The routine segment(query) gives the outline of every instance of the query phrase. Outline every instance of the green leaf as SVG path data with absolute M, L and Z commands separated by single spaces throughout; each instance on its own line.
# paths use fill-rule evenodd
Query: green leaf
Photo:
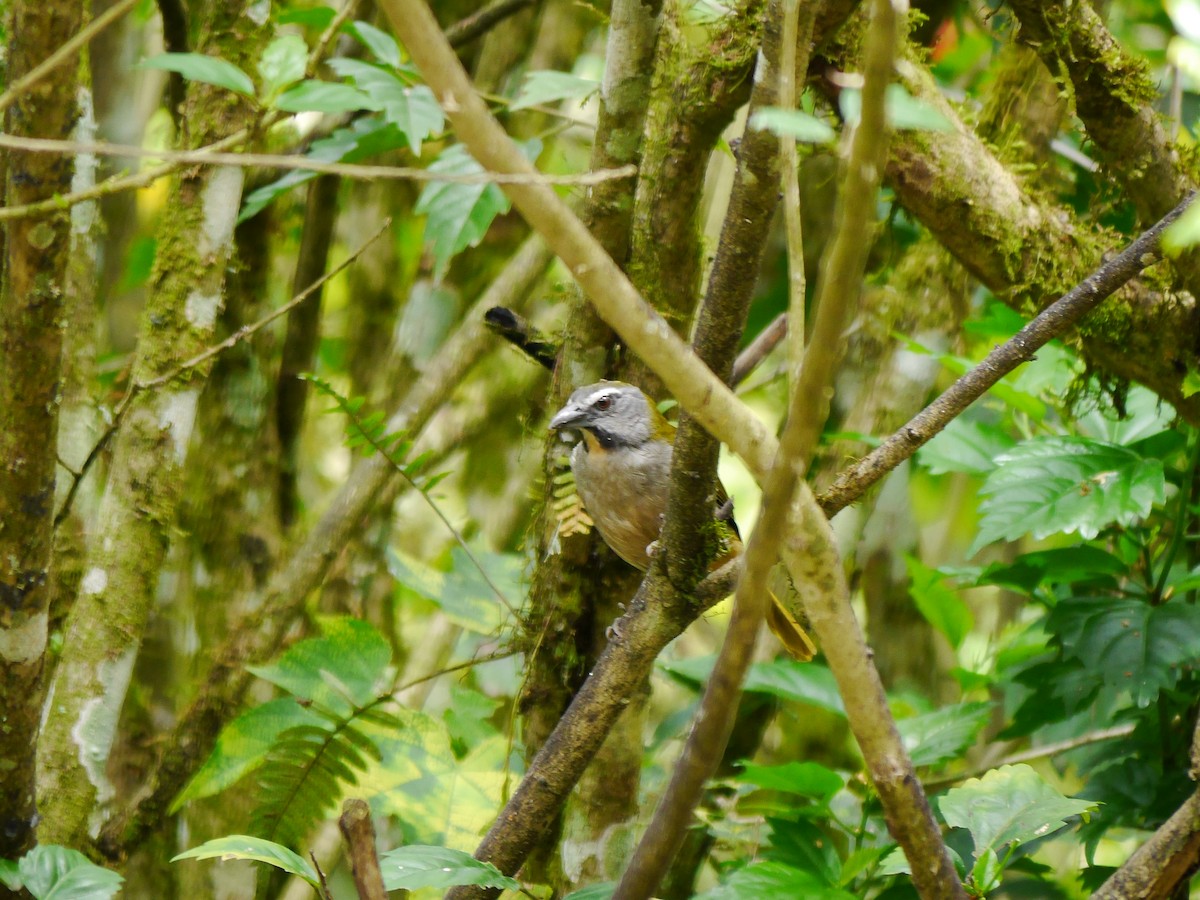
M 506 213 L 510 207 L 510 201 L 495 184 L 467 184 L 435 181 L 426 185 L 419 197 L 414 212 L 427 215 L 425 241 L 434 261 L 434 276 L 438 281 L 444 277 L 453 257 L 466 248 L 477 245 L 482 239 L 496 216 Z M 429 167 L 429 171 L 456 175 L 478 173 L 484 171 L 462 144 L 455 144 L 444 151 Z M 534 159 L 540 153 L 541 141 L 533 140 L 519 145 L 527 158 Z
M 317 30 L 323 30 L 331 24 L 336 15 L 336 11 L 332 8 L 327 6 L 315 6 L 307 8 L 288 7 L 279 12 L 277 20 L 279 24 L 296 24 Z
M 1185 376 L 1182 383 L 1181 388 L 1183 398 L 1186 399 L 1200 391 L 1200 372 L 1191 369 Z
M 38 845 L 28 852 L 16 863 L 7 863 L 4 881 L 8 885 L 14 881 L 39 900 L 107 900 L 117 894 L 124 879 L 120 874 L 95 864 L 78 851 L 55 845 Z
M 792 762 L 774 766 L 761 766 L 745 762 L 737 779 L 764 789 L 828 799 L 845 785 L 844 779 L 837 773 L 816 762 Z
M 1109 582 L 1126 573 L 1128 567 L 1121 559 L 1100 548 L 1085 544 L 1073 547 L 1049 549 L 1020 555 L 1009 564 L 994 563 L 988 566 L 975 581 L 977 585 L 992 584 L 1005 586 L 1029 593 L 1042 584 L 1066 584 L 1096 581 Z
M 2 884 L 11 891 L 18 891 L 24 886 L 20 876 L 18 863 L 16 860 L 4 859 L 0 859 L 0 884 Z
M 790 136 L 798 141 L 812 143 L 827 143 L 836 139 L 836 133 L 827 123 L 803 111 L 776 107 L 763 107 L 755 112 L 748 123 L 751 128 L 768 131 L 778 136 Z
M 492 864 L 475 859 L 467 852 L 429 845 L 409 845 L 386 852 L 381 856 L 380 863 L 386 890 L 429 888 L 446 888 L 459 885 L 471 885 L 503 889 L 519 889 L 521 884 L 514 879 L 504 875 Z
M 980 779 L 970 779 L 960 786 L 950 790 L 937 801 L 939 809 L 948 826 L 966 828 L 973 837 L 977 857 L 989 849 L 998 853 L 1009 844 L 1022 844 L 1047 835 L 1064 826 L 1068 817 L 1089 814 L 1099 806 L 1094 802 L 1067 798 L 1045 781 L 1027 764 L 1003 766 L 989 772 Z
M 889 123 L 894 129 L 905 130 L 953 131 L 954 125 L 941 111 L 922 100 L 912 97 L 902 85 L 892 84 L 887 87 L 885 98 L 885 112 Z M 844 89 L 839 98 L 840 107 L 847 124 L 857 125 L 861 118 L 861 89 Z
M 279 94 L 273 105 L 278 109 L 289 112 L 300 112 L 311 111 L 327 113 L 342 113 L 360 110 L 376 110 L 380 108 L 378 102 L 362 91 L 350 85 L 313 79 L 309 79 L 296 84 Z
M 980 506 L 980 528 L 970 554 L 998 539 L 1015 540 L 1029 533 L 1039 539 L 1052 534 L 1078 532 L 1086 539 L 1094 538 L 1102 528 L 1114 523 L 1128 525 L 1147 515 L 1155 503 L 1161 503 L 1165 495 L 1164 469 L 1161 460 L 1144 458 L 1128 448 L 1077 437 L 1051 437 L 1027 440 L 997 460 L 999 466 L 988 477 L 980 493 L 986 495 Z
M 1183 250 L 1200 242 L 1200 203 L 1194 202 L 1181 216 L 1164 231 L 1161 242 L 1164 250 L 1168 255 L 1176 255 Z
M 954 420 L 928 443 L 918 451 L 918 461 L 934 475 L 956 472 L 985 475 L 996 467 L 996 459 L 1012 449 L 1016 443 L 1012 438 L 997 427 L 979 422 L 965 420 L 961 417 Z
M 971 876 L 971 880 L 976 889 L 984 896 L 994 889 L 999 886 L 1003 867 L 994 849 L 989 848 L 978 854 Z
M 302 699 L 338 712 L 345 711 L 347 699 L 359 708 L 373 702 L 388 678 L 392 648 L 373 626 L 364 621 L 348 617 L 328 619 L 322 623 L 323 636 L 301 641 L 290 648 L 273 664 L 248 668 L 252 673 Z
M 452 549 L 450 571 L 443 572 L 411 556 L 393 548 L 387 549 L 388 570 L 398 582 L 439 605 L 451 620 L 465 628 L 484 634 L 494 634 L 501 625 L 504 609 L 496 593 L 460 547 Z M 514 554 L 499 554 L 473 548 L 472 553 L 484 568 L 492 582 L 508 597 L 520 596 L 519 586 L 525 563 L 524 558 Z
M 272 41 L 265 49 L 257 67 L 263 82 L 263 93 L 268 98 L 272 98 L 285 87 L 303 78 L 307 62 L 308 49 L 303 39 L 296 35 L 283 35 Z
M 545 70 L 540 70 L 527 73 L 515 100 L 510 104 L 509 109 L 515 111 L 533 106 L 552 103 L 567 99 L 581 101 L 599 89 L 599 83 L 593 79 L 583 78 L 564 72 Z
M 403 62 L 400 49 L 395 40 L 391 35 L 363 21 L 354 21 L 347 26 L 347 30 L 365 46 L 379 62 L 394 68 L 400 68 Z
M 954 589 L 947 585 L 944 576 L 935 569 L 927 567 L 914 557 L 906 555 L 905 560 L 910 579 L 909 592 L 917 607 L 926 620 L 946 637 L 954 648 L 958 648 L 974 626 L 973 615 L 965 602 Z
M 616 882 L 606 882 L 590 885 L 567 895 L 563 900 L 610 900 L 615 890 L 616 886 Z
M 968 748 L 974 744 L 978 736 L 990 719 L 993 704 L 984 702 L 970 702 L 950 705 L 925 713 L 898 720 L 896 724 L 904 744 L 916 766 L 933 766 L 962 756 Z
M 743 689 L 747 691 L 763 693 L 784 699 L 809 704 L 844 717 L 845 711 L 835 679 L 827 667 L 813 663 L 802 664 L 790 659 L 779 659 L 766 662 L 752 664 Z M 672 675 L 697 685 L 706 682 L 715 661 L 714 655 L 660 664 L 662 669 Z
M 1078 658 L 1091 674 L 1113 688 L 1130 691 L 1133 700 L 1140 707 L 1148 706 L 1163 689 L 1172 688 L 1179 680 L 1182 666 L 1195 661 L 1200 643 L 1200 607 L 1177 601 L 1155 606 L 1135 598 L 1073 597 L 1062 600 L 1051 612 L 1047 624 L 1048 629 L 1060 636 L 1066 658 Z
M 358 60 L 338 58 L 329 61 L 330 68 L 340 76 L 351 79 L 356 87 L 372 99 L 383 112 L 386 119 L 402 131 L 415 155 L 419 155 L 423 141 L 432 135 L 441 132 L 444 126 L 444 116 L 430 89 L 424 85 L 410 86 L 387 68 Z
M 179 854 L 172 858 L 172 862 L 187 859 L 199 859 L 246 860 L 265 863 L 303 879 L 315 888 L 320 885 L 316 870 L 309 863 L 289 848 L 265 839 L 244 835 L 231 835 L 212 840 L 192 849 Z
M 232 63 L 219 58 L 197 53 L 165 53 L 141 62 L 141 67 L 176 72 L 191 81 L 206 83 L 221 87 L 249 97 L 254 96 L 255 90 L 253 82 L 249 75 Z
M 321 718 L 289 696 L 269 701 L 240 715 L 222 729 L 212 752 L 184 789 L 172 803 L 171 812 L 176 812 L 187 802 L 219 793 L 262 765 L 280 735 L 291 728 L 301 725 L 316 725 Z
M 696 900 L 759 900 L 770 897 L 802 897 L 806 900 L 854 900 L 854 896 L 838 888 L 830 887 L 814 874 L 778 862 L 766 861 L 752 864 L 736 871 L 724 884 L 696 896 Z

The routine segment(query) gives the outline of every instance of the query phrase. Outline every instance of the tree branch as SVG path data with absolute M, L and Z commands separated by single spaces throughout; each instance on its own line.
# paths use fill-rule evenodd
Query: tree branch
M 1163 232 L 1190 204 L 1194 195 L 1190 195 L 1166 216 L 1139 237 L 1117 256 L 1102 264 L 1082 282 L 1044 310 L 1008 341 L 996 348 L 977 366 L 957 380 L 953 385 L 871 453 L 841 475 L 819 499 L 822 508 L 829 517 L 859 498 L 867 488 L 914 453 L 992 386 L 1022 363 L 1032 359 L 1037 350 L 1069 328 L 1108 297 L 1120 289 L 1141 271 L 1161 259 L 1160 241 Z

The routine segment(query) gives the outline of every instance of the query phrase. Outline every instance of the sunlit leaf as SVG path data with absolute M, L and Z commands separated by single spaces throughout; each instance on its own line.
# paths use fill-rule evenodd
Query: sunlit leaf
M 934 766 L 961 757 L 974 742 L 991 717 L 992 704 L 983 702 L 970 702 L 950 705 L 925 713 L 900 719 L 896 723 L 904 744 L 916 766 Z
M 1027 440 L 997 460 L 999 466 L 988 477 L 981 492 L 986 497 L 980 505 L 980 527 L 970 554 L 998 539 L 1015 540 L 1028 534 L 1040 539 L 1051 534 L 1077 532 L 1086 539 L 1094 538 L 1102 528 L 1112 524 L 1128 525 L 1147 515 L 1153 506 L 1165 498 L 1164 468 L 1160 459 L 1145 459 L 1131 449 L 1083 438 L 1063 436 Z
M 764 766 L 748 763 L 744 764 L 738 776 L 739 780 L 752 784 L 764 789 L 827 799 L 842 788 L 845 782 L 841 775 L 818 763 L 793 761 L 773 766 Z
M 977 855 L 989 848 L 999 853 L 1010 843 L 1023 844 L 1056 831 L 1065 825 L 1068 818 L 1089 813 L 1099 806 L 1095 802 L 1067 798 L 1043 779 L 1027 764 L 1001 766 L 980 778 L 973 778 L 946 792 L 938 801 L 939 809 L 948 826 L 966 828 L 973 837 Z
M 172 858 L 172 862 L 187 859 L 201 859 L 246 860 L 265 863 L 303 879 L 315 888 L 319 886 L 318 875 L 312 865 L 289 848 L 265 839 L 244 835 L 231 835 L 208 841 L 197 847 L 179 854 Z
M 950 472 L 960 472 L 983 475 L 995 468 L 997 458 L 1013 448 L 1016 442 L 998 427 L 976 421 L 967 420 L 960 417 L 954 420 L 918 451 L 918 461 L 933 474 L 944 474 Z
M 340 76 L 351 79 L 356 87 L 371 98 L 387 119 L 402 131 L 415 155 L 420 154 L 423 141 L 433 135 L 441 132 L 444 126 L 444 114 L 434 98 L 431 90 L 425 85 L 409 85 L 387 68 L 358 60 L 337 58 L 329 61 L 330 68 Z
M 469 853 L 442 847 L 420 845 L 408 845 L 381 854 L 380 863 L 386 890 L 429 888 L 446 888 L 458 885 L 470 885 L 503 889 L 519 889 L 521 884 L 514 879 L 504 875 L 492 864 L 474 859 Z
M 885 98 L 885 111 L 889 124 L 897 130 L 917 130 L 948 131 L 953 130 L 953 123 L 940 111 L 923 100 L 912 97 L 902 85 L 892 84 L 887 87 Z M 857 125 L 861 117 L 861 89 L 849 88 L 842 91 L 839 98 L 840 109 L 848 124 Z
M 300 112 L 309 111 L 329 113 L 343 113 L 361 110 L 376 110 L 380 108 L 379 103 L 362 91 L 350 85 L 310 79 L 291 86 L 276 98 L 274 105 L 278 109 L 289 112 Z
M 264 93 L 269 99 L 285 87 L 303 78 L 307 62 L 308 49 L 303 39 L 296 35 L 288 34 L 276 38 L 266 47 L 258 64 L 258 70 L 263 80 Z
M 355 37 L 362 42 L 378 61 L 394 68 L 399 68 L 403 62 L 400 49 L 394 38 L 389 34 L 364 21 L 356 21 L 349 24 L 346 29 Z
M 909 593 L 921 614 L 957 648 L 974 626 L 974 618 L 969 608 L 957 591 L 947 584 L 941 573 L 924 565 L 916 557 L 906 556 L 905 563 L 910 578 Z
M 78 851 L 55 845 L 37 845 L 16 862 L 5 861 L 4 883 L 16 890 L 22 886 L 37 900 L 107 900 L 117 895 L 124 880 L 117 872 L 98 866 Z

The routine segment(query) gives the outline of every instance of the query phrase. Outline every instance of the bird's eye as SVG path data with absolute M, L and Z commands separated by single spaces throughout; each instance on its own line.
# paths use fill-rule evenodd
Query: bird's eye
M 603 395 L 595 401 L 594 408 L 600 411 L 606 411 L 611 407 L 612 401 L 611 395 Z

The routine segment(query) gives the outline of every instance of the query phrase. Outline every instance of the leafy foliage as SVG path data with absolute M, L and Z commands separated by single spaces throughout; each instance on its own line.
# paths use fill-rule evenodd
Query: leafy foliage
M 446 888 L 458 885 L 474 885 L 484 887 L 517 889 L 521 884 L 514 879 L 503 875 L 494 865 L 474 859 L 470 854 L 439 847 L 418 845 L 396 848 L 382 855 L 380 862 L 384 877 L 384 886 L 388 890 L 427 888 Z
M 117 894 L 125 880 L 119 873 L 96 865 L 76 850 L 53 845 L 38 845 L 16 861 L 0 860 L 0 883 L 16 894 L 23 889 L 37 900 L 108 900 Z

